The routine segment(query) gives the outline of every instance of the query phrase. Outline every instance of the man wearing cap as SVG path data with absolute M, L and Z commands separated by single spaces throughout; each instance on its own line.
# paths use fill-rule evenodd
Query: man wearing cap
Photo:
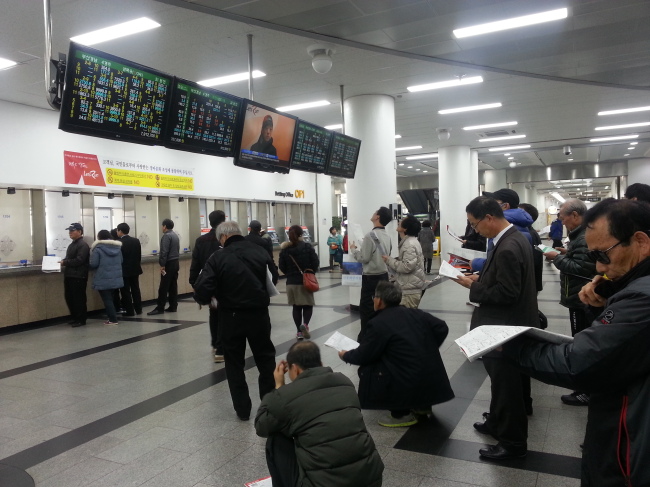
M 64 292 L 65 300 L 70 312 L 72 319 L 70 323 L 72 327 L 77 327 L 86 325 L 87 313 L 87 306 L 86 291 L 88 276 L 90 249 L 88 245 L 83 239 L 83 226 L 78 223 L 73 223 L 67 229 L 72 240 L 66 251 L 66 257 L 59 262 L 64 268 Z
M 163 234 L 160 243 L 160 248 L 159 259 L 161 278 L 158 292 L 157 305 L 153 310 L 147 313 L 147 315 L 154 315 L 161 314 L 165 312 L 177 312 L 177 283 L 179 271 L 179 265 L 180 243 L 178 235 L 173 231 L 174 223 L 171 219 L 166 219 L 162 221 L 162 230 Z M 168 299 L 169 307 L 165 309 L 165 304 Z
M 269 154 L 273 156 L 277 156 L 276 148 L 273 145 L 273 120 L 270 115 L 266 115 L 263 120 L 260 136 L 257 142 L 251 146 L 251 151 Z
M 252 220 L 249 225 L 250 230 L 248 235 L 244 238 L 247 240 L 260 246 L 266 250 L 273 261 L 273 245 L 271 240 L 267 238 L 263 238 L 261 235 L 261 223 L 256 220 Z

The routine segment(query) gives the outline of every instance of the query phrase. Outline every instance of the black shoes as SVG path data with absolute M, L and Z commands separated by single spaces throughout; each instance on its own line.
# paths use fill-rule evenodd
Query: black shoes
M 489 435 L 497 439 L 496 434 L 488 427 L 487 422 L 477 422 L 473 424 L 473 426 L 479 433 Z
M 164 310 L 166 312 L 177 312 L 177 308 L 173 308 L 169 307 Z
M 581 393 L 576 391 L 570 394 L 561 396 L 561 401 L 565 404 L 573 406 L 588 406 L 589 402 L 589 394 Z
M 158 314 L 162 314 L 166 311 L 162 310 L 160 310 L 156 308 L 154 308 L 154 309 L 146 314 L 149 316 L 158 315 Z
M 250 419 L 250 415 L 243 416 L 238 414 L 238 419 L 242 421 L 249 421 Z
M 480 456 L 486 458 L 494 460 L 507 460 L 526 457 L 527 451 L 525 448 L 517 448 L 509 447 L 507 448 L 500 443 L 496 445 L 491 445 L 486 448 L 480 449 L 479 452 Z

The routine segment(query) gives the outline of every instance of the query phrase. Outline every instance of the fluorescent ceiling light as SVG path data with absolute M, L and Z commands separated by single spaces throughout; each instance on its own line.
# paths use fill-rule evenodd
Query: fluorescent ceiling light
M 2 58 L 0 58 L 0 70 L 2 69 L 6 69 L 16 65 L 17 63 L 8 59 Z
M 646 111 L 650 111 L 650 106 L 642 106 L 644 107 L 639 107 L 623 109 L 619 109 L 606 111 L 598 112 L 598 116 L 602 116 L 620 114 L 637 112 Z
M 414 167 L 412 166 L 407 166 L 408 169 L 412 169 Z
M 403 147 L 395 148 L 395 152 L 396 151 L 413 150 L 422 148 L 422 146 L 406 146 L 408 147 Z
M 639 143 L 637 142 L 631 142 L 630 145 L 636 145 Z
M 318 100 L 320 101 L 310 102 L 287 106 L 279 107 L 275 108 L 279 111 L 293 111 L 303 109 L 318 107 L 330 105 L 330 102 L 326 100 Z
M 420 171 L 421 169 L 420 168 L 416 168 L 416 171 Z
M 510 156 L 512 154 L 508 153 L 506 153 L 502 155 L 506 156 Z
M 424 170 L 423 173 L 428 173 L 428 170 Z
M 633 146 L 629 147 L 628 146 L 627 150 L 633 150 L 636 148 Z
M 633 134 L 635 135 L 614 136 L 608 137 L 603 137 L 590 139 L 590 142 L 613 141 L 611 140 L 623 140 L 627 139 L 638 138 L 638 134 Z
M 249 71 L 246 72 L 230 75 L 208 79 L 198 82 L 198 84 L 204 86 L 208 87 L 226 84 L 234 82 L 248 80 L 249 78 Z M 266 76 L 265 73 L 255 69 L 252 73 L 252 78 L 257 78 Z
M 478 110 L 501 107 L 503 105 L 500 103 L 492 103 L 488 104 L 479 105 L 463 107 L 449 109 L 439 110 L 438 113 L 441 114 L 447 114 L 464 112 Z
M 575 160 L 571 158 L 567 159 L 567 161 L 570 161 L 568 162 Z
M 398 134 L 396 134 L 395 137 L 395 139 L 399 139 L 403 137 L 402 136 Z
M 324 128 L 329 130 L 342 129 L 343 127 L 343 125 L 341 124 L 335 124 L 333 125 L 329 125 L 324 127 Z
M 470 84 L 483 83 L 483 79 L 482 76 L 476 76 L 472 77 L 459 78 L 452 80 L 437 82 L 407 87 L 408 92 L 416 92 L 437 89 L 458 86 Z
M 491 152 L 500 151 L 515 150 L 522 149 L 526 149 L 532 147 L 529 145 L 517 145 L 515 146 L 508 146 L 489 148 L 488 150 Z
M 650 122 L 638 122 L 640 123 L 635 123 L 609 126 L 597 127 L 594 129 L 598 131 L 601 130 L 619 129 L 626 128 L 639 127 L 646 126 L 650 125 Z
M 628 153 L 623 155 L 625 156 L 624 157 L 631 155 Z
M 471 126 L 463 127 L 463 130 L 477 130 L 481 129 L 492 128 L 517 125 L 518 121 L 508 121 L 510 122 L 505 122 L 488 124 Z
M 550 195 L 557 199 L 560 203 L 564 203 L 566 201 L 559 193 L 555 192 L 554 192 Z
M 404 163 L 399 163 L 398 165 L 400 166 L 404 166 L 406 164 Z
M 566 18 L 568 15 L 568 8 L 553 10 L 524 16 L 501 20 L 453 30 L 453 33 L 456 38 L 462 38 L 515 28 L 537 24 Z
M 504 140 L 513 139 L 524 138 L 527 136 L 525 135 L 513 135 L 509 136 L 495 137 L 479 139 L 478 141 L 481 142 L 486 142 Z
M 510 156 L 509 158 L 508 156 L 508 160 L 513 160 L 514 158 L 514 156 Z
M 88 46 L 134 34 L 162 26 L 160 24 L 146 17 L 142 17 L 137 19 L 118 24 L 77 36 L 70 38 L 71 41 L 79 43 Z
M 409 160 L 418 160 L 423 159 L 436 158 L 438 157 L 438 153 L 429 153 L 431 154 L 427 154 L 412 156 L 408 156 L 404 159 Z

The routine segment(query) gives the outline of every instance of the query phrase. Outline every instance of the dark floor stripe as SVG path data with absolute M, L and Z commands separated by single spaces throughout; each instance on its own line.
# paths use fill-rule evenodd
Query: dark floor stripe
M 205 321 L 187 321 L 165 320 L 160 319 L 156 320 L 145 320 L 160 323 L 181 323 L 181 324 L 130 338 L 106 344 L 96 347 L 53 358 L 16 368 L 0 372 L 0 380 L 47 367 L 95 354 L 148 339 L 155 338 L 170 333 L 200 325 L 205 323 Z M 122 318 L 123 321 L 145 321 L 142 319 L 134 319 Z
M 38 444 L 1 460 L 0 463 L 25 470 L 108 433 L 156 412 L 199 392 L 222 382 L 226 379 L 225 369 L 223 368 L 203 376 L 156 396 L 98 420 Z M 319 338 L 353 322 L 357 319 L 354 315 L 350 315 L 317 329 L 311 330 L 312 338 Z M 276 355 L 284 355 L 295 341 L 293 339 L 276 346 Z M 255 366 L 254 357 L 247 357 L 245 364 L 245 371 Z

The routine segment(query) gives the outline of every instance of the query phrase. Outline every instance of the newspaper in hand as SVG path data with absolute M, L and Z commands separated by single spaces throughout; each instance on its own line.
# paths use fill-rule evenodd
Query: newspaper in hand
M 356 349 L 359 345 L 359 343 L 349 338 L 337 331 L 332 334 L 325 343 L 325 345 L 335 349 L 335 350 L 339 351 Z
M 462 277 L 464 274 L 458 268 L 454 267 L 447 261 L 442 261 L 439 270 L 439 275 L 445 277 L 454 278 Z
M 446 226 L 446 227 L 448 234 L 458 241 L 462 243 L 463 241 L 460 236 L 459 236 L 450 229 L 449 225 Z
M 54 256 L 49 256 L 45 255 L 47 256 L 43 256 L 42 263 L 42 272 L 61 272 L 60 257 Z
M 484 325 L 474 329 L 457 339 L 455 341 L 467 358 L 471 362 L 518 336 L 523 334 L 539 340 L 557 344 L 568 343 L 573 341 L 572 337 L 551 332 L 537 328 L 520 326 Z

